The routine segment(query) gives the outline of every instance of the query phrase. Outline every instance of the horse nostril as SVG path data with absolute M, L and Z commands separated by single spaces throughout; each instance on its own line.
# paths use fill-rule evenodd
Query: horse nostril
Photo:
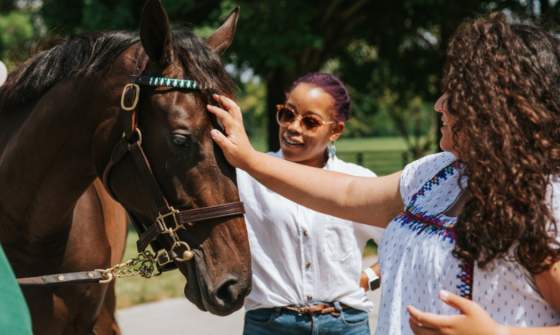
M 216 298 L 220 301 L 225 305 L 233 304 L 236 303 L 239 297 L 239 287 L 237 279 L 228 279 L 221 284 L 217 290 L 215 294 Z

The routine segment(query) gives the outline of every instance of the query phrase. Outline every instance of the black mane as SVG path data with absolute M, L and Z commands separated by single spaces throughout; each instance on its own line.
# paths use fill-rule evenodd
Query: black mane
M 62 80 L 80 77 L 100 72 L 108 68 L 120 54 L 133 44 L 139 41 L 137 34 L 126 32 L 100 32 L 80 35 L 68 38 L 50 49 L 40 52 L 24 63 L 15 71 L 10 74 L 5 84 L 0 89 L 0 105 L 3 109 L 27 104 L 33 102 Z M 173 42 L 176 55 L 187 71 L 191 78 L 217 91 L 231 94 L 234 86 L 232 81 L 225 71 L 219 57 L 210 51 L 205 42 L 193 34 L 190 30 L 185 29 L 174 32 Z

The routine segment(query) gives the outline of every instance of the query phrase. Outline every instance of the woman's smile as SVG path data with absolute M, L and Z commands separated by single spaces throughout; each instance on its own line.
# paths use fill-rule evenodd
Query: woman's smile
M 296 146 L 303 147 L 305 144 L 303 140 L 300 136 L 297 137 L 291 136 L 287 133 L 289 132 L 284 132 L 281 137 L 282 143 L 291 146 Z

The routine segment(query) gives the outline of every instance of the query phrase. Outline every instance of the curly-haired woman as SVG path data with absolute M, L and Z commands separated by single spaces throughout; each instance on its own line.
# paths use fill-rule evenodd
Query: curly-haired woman
M 232 100 L 216 97 L 226 110 L 209 107 L 225 124 L 227 136 L 213 130 L 213 138 L 223 149 L 230 162 L 244 169 L 269 188 L 311 208 L 358 222 L 387 227 L 380 250 L 382 291 L 377 334 L 405 334 L 560 334 L 560 328 L 560 195 L 560 48 L 558 40 L 541 29 L 526 25 L 510 25 L 503 14 L 493 14 L 488 17 L 462 24 L 450 42 L 443 84 L 444 94 L 435 105 L 443 120 L 441 147 L 446 152 L 429 156 L 410 164 L 402 171 L 386 177 L 364 178 L 347 176 L 277 160 L 254 151 L 245 135 L 239 109 Z

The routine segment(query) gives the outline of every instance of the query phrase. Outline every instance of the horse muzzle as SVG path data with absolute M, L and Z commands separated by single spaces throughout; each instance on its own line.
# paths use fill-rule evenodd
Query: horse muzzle
M 194 257 L 192 261 L 188 262 L 178 263 L 178 267 L 187 280 L 184 291 L 186 298 L 196 305 L 200 310 L 209 312 L 213 314 L 223 316 L 228 315 L 240 309 L 243 305 L 245 297 L 249 294 L 251 286 L 251 275 L 239 274 L 233 272 L 223 273 L 219 275 L 212 275 L 206 265 L 203 252 L 198 249 L 193 249 Z

